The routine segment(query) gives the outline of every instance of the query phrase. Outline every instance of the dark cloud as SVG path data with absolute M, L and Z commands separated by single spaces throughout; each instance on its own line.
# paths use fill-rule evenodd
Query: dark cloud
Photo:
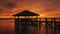
M 10 8 L 11 9 L 16 7 L 16 4 L 12 2 L 10 2 L 5 5 L 6 8 Z
M 4 7 L 5 9 L 8 8 L 12 8 L 16 7 L 16 2 L 15 4 L 14 0 L 0 0 L 0 5 Z

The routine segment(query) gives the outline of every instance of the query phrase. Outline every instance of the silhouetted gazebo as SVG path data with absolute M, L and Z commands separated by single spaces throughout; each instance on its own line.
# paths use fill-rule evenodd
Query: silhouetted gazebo
M 39 23 L 38 17 L 39 15 L 30 11 L 26 10 L 24 11 L 23 11 L 17 14 L 12 15 L 15 16 L 15 33 L 18 34 L 29 34 L 30 30 L 29 31 L 29 26 L 36 26 L 34 27 L 38 26 L 38 21 Z M 34 34 L 34 32 L 36 34 L 37 30 L 36 33 L 35 31 L 32 33 L 30 34 Z M 31 31 L 32 31 L 32 30 L 31 29 Z

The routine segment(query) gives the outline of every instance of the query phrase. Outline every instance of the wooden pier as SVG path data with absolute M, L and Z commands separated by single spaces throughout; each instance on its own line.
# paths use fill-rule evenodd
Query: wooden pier
M 16 24 L 17 26 L 16 26 L 16 30 L 18 32 L 19 31 L 19 25 L 20 25 L 20 27 L 24 28 L 22 30 L 24 29 L 25 30 L 28 29 L 27 31 L 25 31 L 26 34 L 34 34 L 35 33 L 35 34 L 43 34 L 40 31 L 41 30 L 41 25 L 42 23 L 45 23 L 45 34 L 57 34 L 57 30 L 56 29 L 59 29 L 59 31 L 58 32 L 60 32 L 60 29 L 59 29 L 60 28 L 60 22 L 59 21 L 56 21 L 56 19 L 60 19 L 60 18 L 26 18 L 24 19 L 24 18 L 22 19 L 22 18 L 19 19 L 19 18 L 18 19 L 15 19 L 16 21 L 18 21 L 18 26 L 17 23 Z M 32 31 L 31 27 L 32 28 L 32 25 L 36 31 L 35 31 L 32 33 L 30 32 L 30 30 Z M 27 33 L 28 31 L 29 33 Z M 57 24 L 57 23 L 59 23 Z M 17 30 L 18 29 L 18 30 Z M 29 30 L 30 29 L 30 30 Z M 19 34 L 19 33 L 18 34 Z

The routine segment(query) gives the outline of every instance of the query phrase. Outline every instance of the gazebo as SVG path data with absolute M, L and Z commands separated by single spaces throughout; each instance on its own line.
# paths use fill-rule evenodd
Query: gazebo
M 38 17 L 39 15 L 30 11 L 26 10 L 21 12 L 17 14 L 15 14 L 13 15 L 15 20 L 15 34 L 37 34 L 38 27 L 39 25 L 39 21 Z M 33 29 L 34 27 L 34 31 Z M 35 32 L 35 30 L 36 30 L 36 31 Z

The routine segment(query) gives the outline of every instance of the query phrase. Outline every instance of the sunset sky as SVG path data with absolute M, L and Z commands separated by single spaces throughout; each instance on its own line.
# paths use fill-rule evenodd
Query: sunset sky
M 60 17 L 60 0 L 0 0 L 0 17 L 3 16 L 11 16 L 15 14 L 25 10 L 29 10 L 30 11 L 41 15 L 42 16 L 49 16 Z

